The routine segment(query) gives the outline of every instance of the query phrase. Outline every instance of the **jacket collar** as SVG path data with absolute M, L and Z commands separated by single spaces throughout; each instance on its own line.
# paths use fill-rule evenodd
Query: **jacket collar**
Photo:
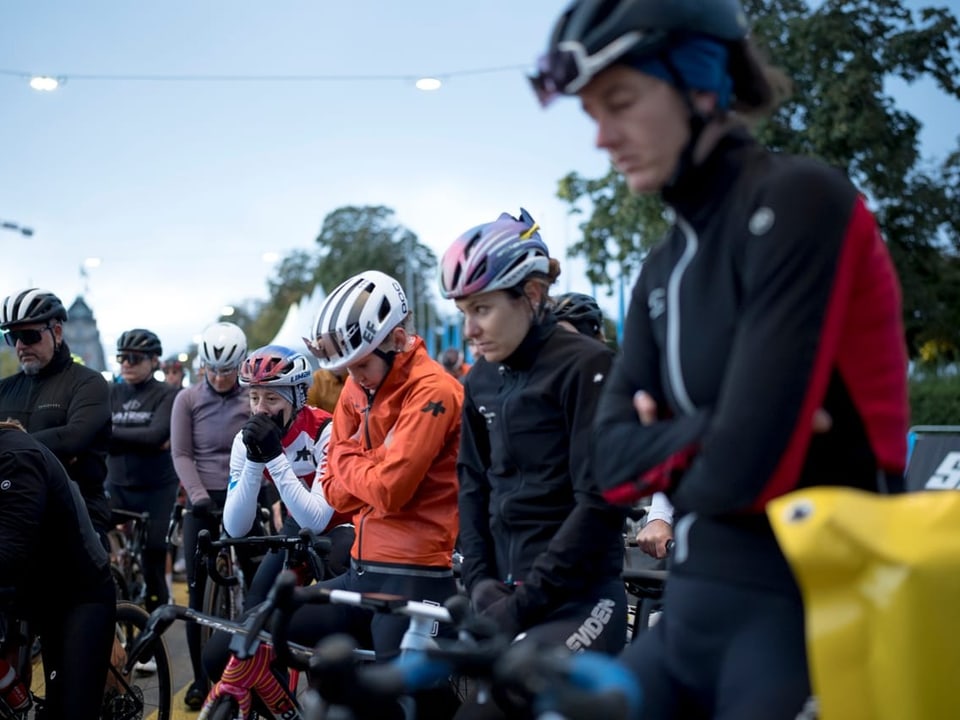
M 385 394 L 403 385 L 407 380 L 414 365 L 419 362 L 421 357 L 427 355 L 423 339 L 418 336 L 414 336 L 412 345 L 409 349 L 396 353 L 385 377 L 375 392 L 374 396 Z
M 556 317 L 551 311 L 547 311 L 539 322 L 534 322 L 527 334 L 516 349 L 499 364 L 511 370 L 521 371 L 529 369 L 533 364 L 541 348 L 556 329 Z
M 662 193 L 663 200 L 671 206 L 683 217 L 689 220 L 694 220 L 703 213 L 711 212 L 718 205 L 724 202 L 742 168 L 742 157 L 745 152 L 756 146 L 756 141 L 745 128 L 735 127 L 725 134 L 719 139 L 703 162 L 690 168 L 672 185 L 664 189 Z
M 55 352 L 49 363 L 41 369 L 36 376 L 40 378 L 48 377 L 59 373 L 69 366 L 73 361 L 68 345 L 65 341 L 61 341 L 60 347 Z

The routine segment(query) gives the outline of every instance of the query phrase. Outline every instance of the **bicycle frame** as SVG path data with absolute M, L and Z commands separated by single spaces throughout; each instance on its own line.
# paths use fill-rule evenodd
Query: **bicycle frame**
M 328 708 L 361 713 L 360 717 L 370 717 L 374 706 L 366 704 L 372 698 L 396 700 L 430 688 L 459 672 L 482 680 L 490 686 L 518 690 L 531 700 L 530 706 L 538 720 L 603 717 L 629 719 L 639 717 L 641 696 L 633 676 L 613 658 L 592 652 L 573 653 L 556 646 L 543 647 L 530 642 L 513 644 L 487 619 L 470 614 L 467 598 L 457 597 L 440 606 L 377 593 L 360 593 L 314 587 L 298 588 L 291 577 L 282 575 L 258 615 L 266 616 L 276 608 L 280 617 L 274 624 L 274 641 L 278 659 L 286 656 L 286 623 L 298 604 L 330 602 L 361 606 L 374 611 L 406 615 L 411 618 L 411 628 L 404 637 L 400 656 L 390 662 L 358 668 L 350 653 L 351 645 L 344 636 L 331 636 L 320 643 L 307 667 L 311 677 L 311 693 L 319 692 L 320 697 L 304 703 L 309 708 L 305 720 L 324 720 Z M 458 629 L 458 640 L 441 645 L 425 634 L 435 621 L 453 623 Z M 416 713 L 409 705 L 404 704 L 406 711 Z

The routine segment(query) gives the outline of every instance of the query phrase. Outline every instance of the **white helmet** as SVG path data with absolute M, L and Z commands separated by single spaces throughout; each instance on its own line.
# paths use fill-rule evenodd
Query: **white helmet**
M 243 330 L 235 324 L 227 322 L 218 322 L 209 326 L 203 331 L 197 354 L 203 366 L 216 370 L 230 370 L 238 367 L 245 357 L 247 350 L 247 342 Z
M 376 350 L 392 330 L 403 322 L 409 311 L 405 292 L 398 281 L 382 272 L 372 270 L 355 275 L 337 287 L 326 299 L 318 312 L 312 328 L 312 339 L 304 339 L 311 352 L 318 358 L 320 367 L 329 370 L 339 370 L 361 359 Z

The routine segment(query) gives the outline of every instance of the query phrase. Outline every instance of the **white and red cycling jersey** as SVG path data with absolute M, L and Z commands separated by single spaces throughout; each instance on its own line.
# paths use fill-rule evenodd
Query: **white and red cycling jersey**
M 331 433 L 331 414 L 322 409 L 306 406 L 300 410 L 281 441 L 284 453 L 265 463 L 248 460 L 241 430 L 234 438 L 230 461 L 230 474 L 223 516 L 224 529 L 232 537 L 244 536 L 252 529 L 256 517 L 260 488 L 266 481 L 274 484 L 289 515 L 302 527 L 321 532 L 350 520 L 350 518 L 336 513 L 325 498 L 321 483 L 315 481 L 325 470 L 328 445 Z

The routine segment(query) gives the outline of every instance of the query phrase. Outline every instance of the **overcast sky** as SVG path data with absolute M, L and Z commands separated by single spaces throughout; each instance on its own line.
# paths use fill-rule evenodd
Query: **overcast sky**
M 574 101 L 558 102 L 546 113 L 535 102 L 522 73 L 544 47 L 551 24 L 567 0 L 410 0 L 406 2 L 226 1 L 142 3 L 0 0 L 0 69 L 66 77 L 66 83 L 55 93 L 37 93 L 20 77 L 0 74 L 0 218 L 34 228 L 32 239 L 0 230 L 0 296 L 32 284 L 52 289 L 68 304 L 83 291 L 95 313 L 110 357 L 116 336 L 135 325 L 158 332 L 168 353 L 184 350 L 201 328 L 216 319 L 222 306 L 265 296 L 271 268 L 262 254 L 311 247 L 326 214 L 343 205 L 384 204 L 439 255 L 461 231 L 523 205 L 539 220 L 553 255 L 565 259 L 565 246 L 575 238 L 577 221 L 555 197 L 557 180 L 571 170 L 593 177 L 606 172 L 606 156 L 593 148 L 593 130 Z M 899 103 L 924 121 L 924 154 L 940 158 L 956 144 L 958 106 L 926 86 L 891 85 Z M 82 76 L 135 75 L 270 75 L 379 76 L 371 80 L 239 82 L 109 80 Z M 590 291 L 579 264 L 567 261 L 559 289 Z M 426 93 L 413 88 L 416 76 L 451 74 L 438 92 Z M 90 256 L 102 259 L 84 281 L 78 270 Z M 482 74 L 456 72 L 507 67 L 513 69 Z

